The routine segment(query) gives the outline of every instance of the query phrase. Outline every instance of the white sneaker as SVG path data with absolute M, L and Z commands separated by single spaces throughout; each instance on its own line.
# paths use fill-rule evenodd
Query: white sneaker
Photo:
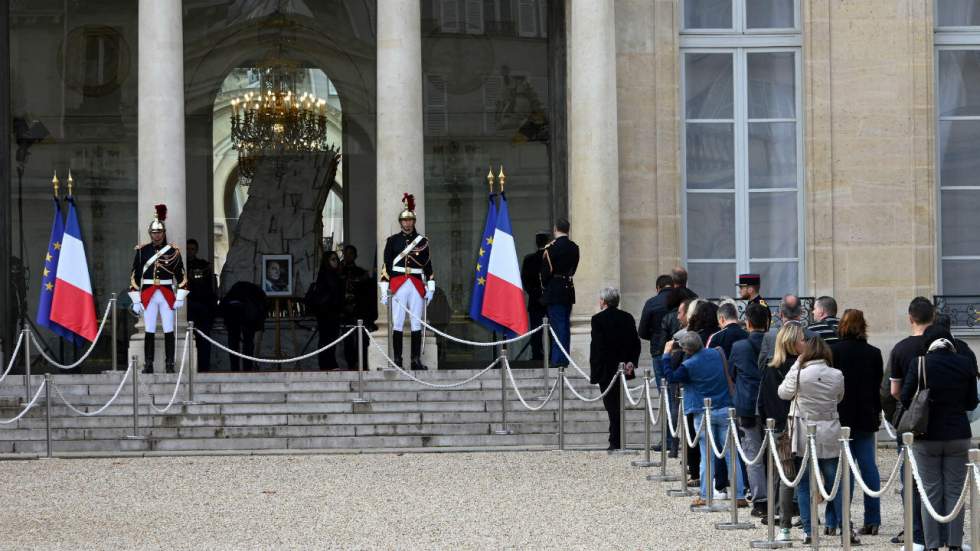
M 925 551 L 926 547 L 922 544 L 913 543 L 913 550 L 916 551 Z
M 713 498 L 716 500 L 724 500 L 728 498 L 727 493 L 723 491 L 716 491 L 714 494 Z
M 780 542 L 787 541 L 791 541 L 791 534 L 790 529 L 783 528 L 776 536 L 775 540 Z

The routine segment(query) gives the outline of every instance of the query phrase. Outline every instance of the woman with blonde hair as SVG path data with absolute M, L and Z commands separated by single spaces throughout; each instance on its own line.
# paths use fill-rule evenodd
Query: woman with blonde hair
M 775 430 L 774 437 L 779 438 L 787 429 L 787 421 L 791 403 L 779 397 L 778 389 L 790 368 L 796 362 L 798 355 L 798 348 L 804 341 L 804 332 L 800 323 L 787 323 L 782 326 L 777 334 L 773 358 L 761 373 L 760 390 L 757 404 L 760 420 L 771 418 L 775 419 Z M 777 536 L 778 541 L 789 541 L 793 514 L 793 499 L 794 489 L 781 483 L 779 496 L 781 532 Z M 789 463 L 797 469 L 799 461 L 787 456 L 785 464 Z

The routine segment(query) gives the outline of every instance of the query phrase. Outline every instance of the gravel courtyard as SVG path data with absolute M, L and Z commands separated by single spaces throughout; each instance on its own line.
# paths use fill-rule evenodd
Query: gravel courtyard
M 766 536 L 762 525 L 750 531 L 726 532 L 715 530 L 712 523 L 728 519 L 727 513 L 697 514 L 688 512 L 689 499 L 665 497 L 666 485 L 644 480 L 652 470 L 630 467 L 631 457 L 608 456 L 603 452 L 495 452 L 487 453 L 448 453 L 64 459 L 0 462 L 0 487 L 3 491 L 0 519 L 0 549 L 127 549 L 131 548 L 184 549 L 330 548 L 389 549 L 748 549 L 748 542 Z M 863 549 L 893 549 L 887 541 L 901 526 L 899 496 L 889 492 L 884 504 L 885 523 L 880 536 L 864 538 Z M 882 470 L 894 464 L 894 450 L 881 451 Z M 860 523 L 860 500 L 853 508 Z

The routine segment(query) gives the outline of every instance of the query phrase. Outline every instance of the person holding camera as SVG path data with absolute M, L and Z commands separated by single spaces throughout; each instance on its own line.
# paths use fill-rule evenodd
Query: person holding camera
M 611 385 L 621 384 L 618 376 L 619 364 L 626 364 L 627 378 L 634 378 L 634 366 L 638 363 L 641 345 L 633 315 L 618 308 L 620 300 L 619 290 L 614 288 L 603 288 L 599 294 L 599 302 L 600 312 L 591 317 L 590 384 L 598 384 L 603 392 Z M 609 450 L 619 449 L 621 444 L 620 423 L 620 392 L 614 387 L 602 399 L 609 418 Z

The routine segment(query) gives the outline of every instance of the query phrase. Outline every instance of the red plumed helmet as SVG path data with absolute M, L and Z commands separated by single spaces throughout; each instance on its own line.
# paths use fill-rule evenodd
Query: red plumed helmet
M 402 201 L 405 209 L 399 214 L 399 220 L 416 220 L 415 207 L 415 202 L 414 195 L 404 192 Z
M 154 219 L 150 224 L 148 230 L 149 232 L 158 231 L 167 231 L 164 222 L 167 216 L 167 208 L 165 204 L 157 204 L 155 207 L 155 212 Z

